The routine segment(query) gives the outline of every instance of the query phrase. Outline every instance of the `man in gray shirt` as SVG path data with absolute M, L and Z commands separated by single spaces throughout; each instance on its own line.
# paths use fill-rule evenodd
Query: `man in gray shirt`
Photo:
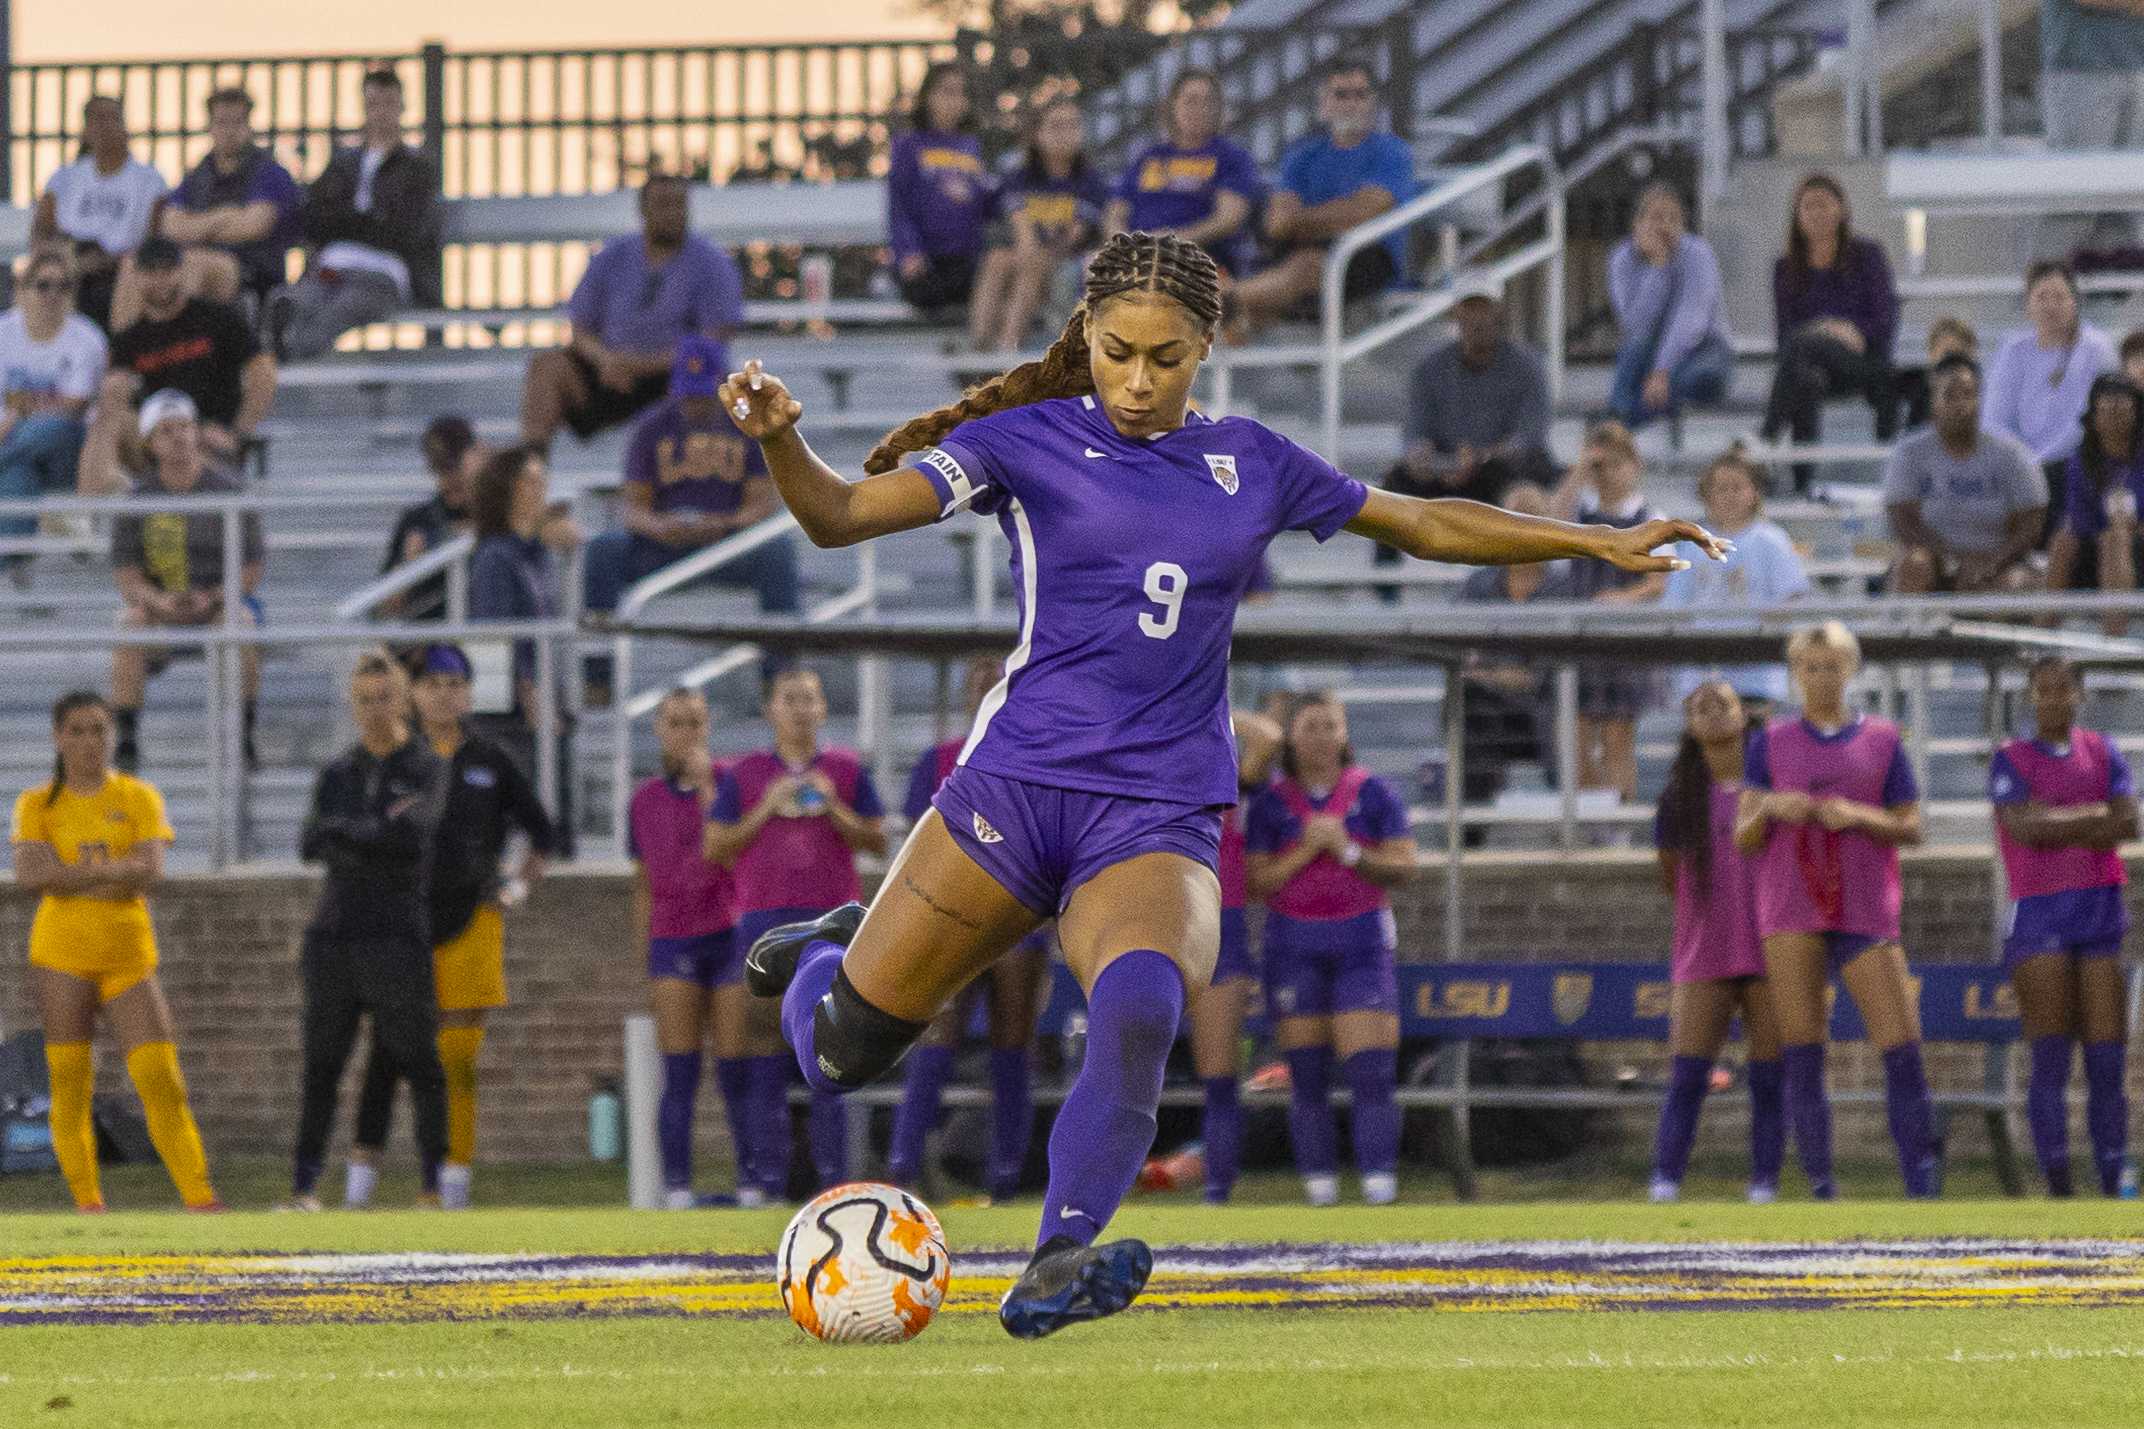
M 2038 588 L 2044 580 L 2033 555 L 2045 520 L 2048 499 L 2045 475 L 2020 442 L 1981 426 L 1981 373 L 1976 361 L 1954 354 L 1939 361 L 1931 372 L 1932 418 L 1930 426 L 1901 440 L 1893 451 L 1884 479 L 1883 494 L 1893 536 L 1900 549 L 1891 584 L 1896 593 L 2019 591 Z
M 1386 481 L 1389 488 L 1420 496 L 1458 496 L 1495 503 L 1511 483 L 1524 480 L 1553 488 L 1560 475 L 1546 448 L 1552 412 L 1545 375 L 1538 358 L 1505 335 L 1502 306 L 1494 290 L 1479 287 L 1469 290 L 1453 309 L 1459 337 L 1431 351 L 1412 373 L 1405 431 L 1408 445 L 1399 469 Z

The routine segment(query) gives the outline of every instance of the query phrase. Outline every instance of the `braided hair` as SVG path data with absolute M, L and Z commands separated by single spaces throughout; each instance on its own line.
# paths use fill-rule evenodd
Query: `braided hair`
M 1082 301 L 1041 359 L 1024 363 L 968 391 L 961 400 L 914 419 L 889 433 L 866 457 L 864 471 L 874 476 L 895 470 L 902 456 L 930 448 L 964 422 L 1040 401 L 1089 395 L 1096 390 L 1091 370 L 1086 327 L 1088 317 L 1107 300 L 1131 292 L 1158 292 L 1179 304 L 1210 334 L 1221 317 L 1219 270 L 1213 259 L 1196 243 L 1169 234 L 1119 233 L 1110 237 L 1086 267 Z

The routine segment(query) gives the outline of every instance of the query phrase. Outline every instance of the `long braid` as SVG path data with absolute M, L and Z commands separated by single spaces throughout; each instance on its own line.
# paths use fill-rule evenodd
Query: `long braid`
M 960 400 L 909 421 L 888 434 L 867 456 L 863 470 L 872 476 L 894 470 L 905 454 L 928 449 L 964 422 L 1040 401 L 1088 395 L 1094 392 L 1086 330 L 1087 318 L 1109 299 L 1134 291 L 1158 292 L 1181 304 L 1208 333 L 1219 324 L 1221 310 L 1218 267 L 1200 245 L 1174 236 L 1141 232 L 1113 234 L 1089 263 L 1083 286 L 1083 299 L 1041 359 L 1024 363 L 966 392 Z

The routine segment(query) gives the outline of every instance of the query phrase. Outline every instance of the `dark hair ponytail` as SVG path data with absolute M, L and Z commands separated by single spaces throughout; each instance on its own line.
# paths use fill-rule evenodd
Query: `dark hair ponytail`
M 52 709 L 52 727 L 56 734 L 70 716 L 81 709 L 94 708 L 109 713 L 111 707 L 103 695 L 90 690 L 76 690 L 63 695 L 55 703 Z M 55 750 L 54 773 L 45 798 L 45 804 L 48 808 L 55 803 L 64 785 L 65 769 L 63 757 Z
M 1221 311 L 1218 265 L 1198 244 L 1174 236 L 1138 233 L 1111 235 L 1087 266 L 1082 301 L 1041 360 L 1023 363 L 969 391 L 958 401 L 909 421 L 888 434 L 866 457 L 863 471 L 873 476 L 894 470 L 904 455 L 930 448 L 964 422 L 1041 401 L 1089 395 L 1094 392 L 1086 332 L 1086 319 L 1108 299 L 1133 291 L 1156 291 L 1182 305 L 1209 334 L 1219 323 Z
M 1712 856 L 1711 801 L 1713 779 L 1700 742 L 1687 731 L 1682 736 L 1659 802 L 1661 814 L 1660 849 L 1678 854 L 1689 869 L 1698 898 L 1702 903 L 1708 895 Z

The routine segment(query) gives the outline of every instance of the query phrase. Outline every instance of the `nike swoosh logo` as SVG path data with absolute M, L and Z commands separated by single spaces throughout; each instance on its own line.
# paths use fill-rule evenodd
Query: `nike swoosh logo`
M 1085 1212 L 1069 1207 L 1065 1207 L 1060 1209 L 1060 1218 L 1065 1220 L 1086 1217 Z
M 1104 458 L 1106 454 L 1089 447 L 1084 448 L 1084 455 L 1088 458 L 1099 459 Z

